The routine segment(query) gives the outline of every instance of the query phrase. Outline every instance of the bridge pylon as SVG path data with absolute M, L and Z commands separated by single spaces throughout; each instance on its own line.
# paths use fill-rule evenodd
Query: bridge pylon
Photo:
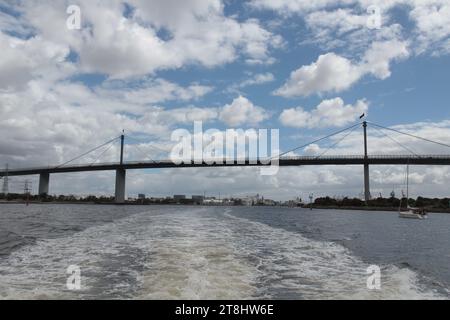
M 364 194 L 366 203 L 367 202 L 371 199 L 370 186 L 370 173 L 369 168 L 368 153 L 367 132 L 367 121 L 363 121 L 364 137 L 364 186 L 365 190 Z
M 117 204 L 121 204 L 125 203 L 125 188 L 126 174 L 126 170 L 122 168 L 116 170 L 115 192 L 115 203 Z
M 39 186 L 38 190 L 39 196 L 44 196 L 48 195 L 49 191 L 49 187 L 50 175 L 48 172 L 43 172 L 39 174 Z
M 116 170 L 115 192 L 115 203 L 117 204 L 121 204 L 125 203 L 125 197 L 126 175 L 126 170 L 122 167 Z M 123 165 L 124 143 L 124 134 L 122 134 L 120 138 L 121 139 L 120 158 L 120 163 L 121 167 Z

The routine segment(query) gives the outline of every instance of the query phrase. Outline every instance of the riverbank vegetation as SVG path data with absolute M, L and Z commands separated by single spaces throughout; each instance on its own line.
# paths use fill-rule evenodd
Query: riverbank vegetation
M 407 203 L 406 198 L 400 199 L 394 197 L 386 198 L 381 197 L 374 199 L 372 199 L 366 202 L 358 198 L 350 198 L 346 197 L 341 199 L 337 199 L 329 197 L 316 198 L 312 206 L 316 208 L 327 208 L 325 207 L 334 208 L 374 208 L 398 210 L 401 202 L 401 208 L 407 208 Z M 450 198 L 431 198 L 419 197 L 416 199 L 408 198 L 408 205 L 411 207 L 415 207 L 424 208 L 430 211 L 450 211 Z
M 315 199 L 314 203 L 302 205 L 301 200 L 298 200 L 298 205 L 288 205 L 291 206 L 301 206 L 309 208 L 338 209 L 393 211 L 397 211 L 399 207 L 406 208 L 406 197 L 401 200 L 395 197 L 385 198 L 379 197 L 366 202 L 358 198 L 351 198 L 347 197 L 341 198 L 321 197 Z M 9 193 L 6 197 L 0 193 L 0 201 L 5 202 L 24 202 L 28 201 L 31 203 L 80 203 L 103 204 L 114 204 L 114 197 L 106 196 L 96 196 L 92 195 L 84 197 L 78 197 L 71 195 L 50 195 L 42 197 L 37 195 L 30 195 L 28 196 L 23 194 Z M 410 207 L 415 207 L 424 208 L 429 211 L 434 212 L 450 212 L 450 198 L 431 198 L 419 197 L 416 199 L 409 199 L 408 203 Z M 149 198 L 128 200 L 126 204 L 138 204 L 145 205 L 158 204 L 162 205 L 167 204 L 200 205 L 201 202 L 190 199 L 186 199 L 176 200 L 169 196 L 164 198 Z M 250 205 L 244 202 L 240 199 L 233 199 L 234 201 L 227 202 L 226 205 Z M 277 204 L 286 206 L 286 202 Z M 256 203 L 252 205 L 262 205 Z

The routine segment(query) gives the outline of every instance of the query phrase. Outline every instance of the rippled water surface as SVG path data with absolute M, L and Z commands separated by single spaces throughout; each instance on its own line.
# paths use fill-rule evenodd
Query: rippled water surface
M 433 213 L 427 221 L 399 219 L 395 213 L 297 209 L 258 207 L 132 206 L 67 205 L 25 205 L 1 204 L 0 209 L 0 299 L 72 299 L 81 298 L 116 299 L 262 299 L 399 299 L 448 298 L 450 285 L 450 215 Z M 81 270 L 81 291 L 71 291 L 66 288 L 68 265 L 78 265 Z M 366 269 L 372 263 L 381 267 L 381 290 L 368 290 Z

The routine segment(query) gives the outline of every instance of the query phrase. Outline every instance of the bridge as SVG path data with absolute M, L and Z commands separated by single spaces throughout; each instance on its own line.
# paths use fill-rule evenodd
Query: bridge
M 329 165 L 361 165 L 364 169 L 364 177 L 365 201 L 371 200 L 369 168 L 371 165 L 450 165 L 450 155 L 419 155 L 393 138 L 389 138 L 411 153 L 406 155 L 368 155 L 367 130 L 368 122 L 364 121 L 343 130 L 338 131 L 309 143 L 295 148 L 280 154 L 277 158 L 279 166 L 306 166 Z M 49 190 L 50 174 L 77 172 L 102 171 L 116 171 L 115 192 L 115 201 L 119 204 L 125 202 L 125 191 L 126 171 L 136 169 L 192 168 L 207 167 L 234 167 L 239 166 L 260 167 L 272 165 L 268 159 L 223 159 L 223 161 L 186 161 L 179 164 L 169 160 L 129 161 L 123 162 L 123 155 L 125 135 L 121 136 L 111 140 L 61 165 L 54 166 L 0 170 L 0 179 L 2 176 L 5 182 L 9 176 L 39 175 L 39 195 L 45 196 Z M 329 148 L 330 149 L 342 141 L 362 124 L 364 135 L 364 155 L 344 155 L 328 156 L 324 155 L 328 150 L 317 156 L 289 156 L 288 154 L 297 150 L 348 131 L 349 132 Z M 68 164 L 116 140 L 121 139 L 120 162 L 68 165 Z M 417 139 L 449 148 L 450 145 L 378 125 L 374 123 L 369 123 L 379 130 L 393 131 Z

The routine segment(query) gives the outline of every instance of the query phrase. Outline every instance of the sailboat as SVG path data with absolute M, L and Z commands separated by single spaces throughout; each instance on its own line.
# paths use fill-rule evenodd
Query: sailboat
M 402 200 L 400 200 L 399 212 L 399 216 L 400 218 L 419 219 L 425 219 L 427 218 L 427 214 L 424 208 L 414 208 L 409 206 L 409 201 L 408 203 L 409 197 L 409 163 L 407 166 L 407 193 L 406 197 L 407 205 L 406 210 L 402 210 Z M 402 194 L 403 196 L 403 191 Z

